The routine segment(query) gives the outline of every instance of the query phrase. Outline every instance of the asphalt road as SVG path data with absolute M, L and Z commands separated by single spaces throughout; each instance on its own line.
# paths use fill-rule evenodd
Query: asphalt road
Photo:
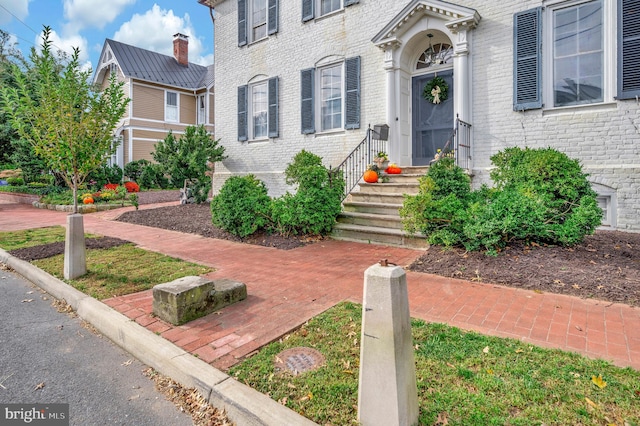
M 0 266 L 0 404 L 69 403 L 70 425 L 169 425 L 173 426 L 192 425 L 190 416 L 182 412 L 155 390 L 153 381 L 141 373 L 147 367 L 107 339 L 96 334 L 83 326 L 80 319 L 58 311 L 52 306 L 53 298 L 29 282 Z

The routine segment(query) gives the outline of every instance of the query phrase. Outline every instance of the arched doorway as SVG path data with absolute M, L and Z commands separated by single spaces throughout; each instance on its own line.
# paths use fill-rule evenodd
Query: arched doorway
M 386 74 L 386 104 L 387 122 L 390 126 L 388 147 L 390 156 L 401 165 L 425 164 L 432 159 L 440 144 L 444 144 L 453 128 L 455 117 L 459 115 L 460 119 L 471 123 L 471 67 L 469 59 L 472 31 L 479 24 L 480 16 L 476 10 L 440 0 L 410 0 L 407 5 L 384 26 L 371 41 L 384 52 L 383 67 Z M 431 107 L 421 96 L 424 87 L 436 74 L 448 80 L 449 92 L 447 102 Z M 446 52 L 450 59 L 444 62 L 431 62 L 425 52 L 431 42 L 434 53 Z M 413 142 L 425 137 L 421 132 L 431 133 L 430 141 L 419 145 Z M 437 142 L 444 133 L 443 141 Z M 447 118 L 442 121 L 439 116 Z M 452 110 L 445 112 L 446 107 Z
M 429 45 L 420 55 L 416 61 L 411 84 L 412 88 L 411 95 L 412 126 L 411 139 L 412 165 L 427 165 L 445 145 L 452 132 L 454 125 L 454 83 L 452 63 L 453 51 L 450 41 L 444 36 L 440 36 L 435 44 L 432 44 L 433 34 L 428 33 Z

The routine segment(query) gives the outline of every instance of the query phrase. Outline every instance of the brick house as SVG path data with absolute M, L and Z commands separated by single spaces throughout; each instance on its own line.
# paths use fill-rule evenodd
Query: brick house
M 214 130 L 214 66 L 205 67 L 188 61 L 188 37 L 182 34 L 175 34 L 173 42 L 174 56 L 165 55 L 112 40 L 106 38 L 94 77 L 94 83 L 105 86 L 108 82 L 111 74 L 116 71 L 118 80 L 124 82 L 124 90 L 131 100 L 126 113 L 116 131 L 116 136 L 122 139 L 117 151 L 110 162 L 122 167 L 128 162 L 141 159 L 152 160 L 151 154 L 157 141 L 164 139 L 170 130 L 177 135 L 181 134 L 187 126 L 203 124 L 212 134 Z
M 432 0 L 301 0 L 293 3 L 276 0 L 197 0 L 215 11 L 215 44 L 217 87 L 215 122 L 222 123 L 215 132 L 230 157 L 215 169 L 214 192 L 231 175 L 252 173 L 266 183 L 272 196 L 287 191 L 282 172 L 295 154 L 304 148 L 321 156 L 326 166 L 340 164 L 366 136 L 369 125 L 389 125 L 387 148 L 391 161 L 403 166 L 427 164 L 456 129 L 467 137 L 456 154 L 472 175 L 474 186 L 489 182 L 490 156 L 510 146 L 553 147 L 580 161 L 598 195 L 605 214 L 602 225 L 612 228 L 640 232 L 640 43 L 640 0 L 509 0 L 498 2 L 459 0 L 455 2 Z M 448 94 L 439 104 L 424 98 L 423 92 L 436 76 L 444 79 Z

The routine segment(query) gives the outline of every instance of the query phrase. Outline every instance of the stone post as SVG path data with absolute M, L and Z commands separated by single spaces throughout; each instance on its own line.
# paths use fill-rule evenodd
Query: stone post
M 64 279 L 73 279 L 86 274 L 86 256 L 83 223 L 83 218 L 81 214 L 75 213 L 67 216 L 67 221 L 65 243 L 64 266 Z
M 401 267 L 377 264 L 368 268 L 365 272 L 358 399 L 358 420 L 364 426 L 383 425 L 387 426 L 414 425 L 418 423 L 418 404 L 415 365 L 411 332 L 406 275 Z

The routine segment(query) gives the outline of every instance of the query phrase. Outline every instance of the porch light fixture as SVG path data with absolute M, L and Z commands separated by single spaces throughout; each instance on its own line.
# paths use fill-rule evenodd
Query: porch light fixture
M 432 43 L 433 34 L 429 33 L 427 35 L 429 42 L 429 46 L 422 54 L 418 60 L 417 67 L 418 69 L 422 69 L 437 65 L 445 64 L 450 57 L 452 52 L 451 46 L 446 43 L 437 43 L 435 49 Z
M 424 63 L 428 66 L 430 66 L 436 64 L 436 55 L 432 45 L 431 41 L 434 35 L 430 33 L 426 35 L 429 39 L 429 47 L 425 50 L 424 55 Z

